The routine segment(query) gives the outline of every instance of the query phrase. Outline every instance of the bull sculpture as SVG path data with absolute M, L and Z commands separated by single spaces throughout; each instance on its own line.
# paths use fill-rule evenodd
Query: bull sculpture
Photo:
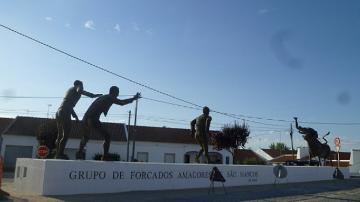
M 317 156 L 319 161 L 318 166 L 322 165 L 321 164 L 321 157 L 324 161 L 324 165 L 326 165 L 326 160 L 330 155 L 330 148 L 325 137 L 329 135 L 331 133 L 329 132 L 322 137 L 325 142 L 326 143 L 321 143 L 318 138 L 318 134 L 317 131 L 312 128 L 307 128 L 299 126 L 297 117 L 294 117 L 295 121 L 295 125 L 299 132 L 299 133 L 303 134 L 303 136 L 309 147 L 309 166 L 312 157 L 316 157 Z

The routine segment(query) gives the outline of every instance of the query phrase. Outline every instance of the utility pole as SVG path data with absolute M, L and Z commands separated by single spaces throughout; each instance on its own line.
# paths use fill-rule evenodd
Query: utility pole
M 131 111 L 129 111 L 129 115 L 127 129 L 127 135 L 128 133 L 127 142 L 127 162 L 129 162 L 129 150 L 131 131 L 130 133 L 131 129 L 130 127 L 131 121 L 130 123 L 131 119 Z
M 293 143 L 293 132 L 292 123 L 290 123 L 290 132 L 291 144 L 292 150 L 293 160 L 295 160 L 294 150 Z
M 133 143 L 132 152 L 132 156 L 131 161 L 133 162 L 135 159 L 135 146 L 136 132 L 137 116 L 138 102 L 138 98 L 136 101 L 135 111 L 134 124 L 134 126 L 132 135 Z
M 50 108 L 52 105 L 50 104 L 48 104 L 47 111 L 47 118 L 49 118 L 49 114 Z

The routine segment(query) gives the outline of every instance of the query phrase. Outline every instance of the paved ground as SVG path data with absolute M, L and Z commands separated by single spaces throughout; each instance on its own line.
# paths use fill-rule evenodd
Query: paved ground
M 338 180 L 307 183 L 283 184 L 254 186 L 232 187 L 227 188 L 227 194 L 225 194 L 222 188 L 215 189 L 215 193 L 208 194 L 208 189 L 198 189 L 171 191 L 158 191 L 136 192 L 132 192 L 112 194 L 104 194 L 61 196 L 52 196 L 48 197 L 25 193 L 18 193 L 13 190 L 13 179 L 8 174 L 3 181 L 2 191 L 3 190 L 11 194 L 5 201 L 41 201 L 86 201 L 138 201 L 142 202 L 169 201 L 174 201 L 178 202 L 183 201 L 190 202 L 213 201 L 219 201 L 223 202 L 232 201 L 360 201 L 360 179 Z

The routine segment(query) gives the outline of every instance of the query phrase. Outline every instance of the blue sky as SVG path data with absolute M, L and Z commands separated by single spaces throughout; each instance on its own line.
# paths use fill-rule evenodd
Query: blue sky
M 301 121 L 313 122 L 360 123 L 360 93 L 356 86 L 360 86 L 360 3 L 356 1 L 319 1 L 229 1 L 181 0 L 105 1 L 0 1 L 0 23 L 124 76 L 175 96 L 218 111 L 244 115 L 291 121 L 297 115 Z M 82 80 L 87 91 L 106 94 L 110 86 L 117 85 L 123 95 L 134 94 L 139 91 L 145 97 L 187 105 L 93 68 L 88 65 L 65 56 L 0 27 L 0 94 L 16 96 L 50 96 L 61 97 L 76 79 Z M 140 103 L 138 124 L 145 125 L 188 128 L 191 120 L 201 112 L 199 111 L 158 103 L 142 99 Z M 0 116 L 12 117 L 22 115 L 46 117 L 48 109 L 52 117 L 62 99 L 14 99 L 0 98 Z M 266 124 L 248 122 L 252 132 L 248 148 L 265 147 L 275 141 L 289 142 L 288 130 L 290 123 L 246 118 Z M 315 128 L 321 134 L 331 131 L 329 142 L 332 147 L 334 137 L 338 136 L 343 139 L 343 149 L 360 148 L 359 125 L 351 126 L 303 124 Z M 113 106 L 108 117 L 102 117 L 103 121 L 127 122 L 126 112 L 134 109 L 134 104 L 122 107 Z M 233 123 L 235 119 L 213 113 L 213 129 L 218 129 L 223 123 Z M 75 109 L 80 116 L 84 113 L 92 100 L 85 98 L 80 100 Z M 296 133 L 295 146 L 306 145 L 300 135 Z

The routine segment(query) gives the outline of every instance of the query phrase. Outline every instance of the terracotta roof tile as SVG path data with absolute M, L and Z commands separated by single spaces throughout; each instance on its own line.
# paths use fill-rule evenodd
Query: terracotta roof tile
M 270 161 L 271 162 L 272 162 L 276 163 L 289 161 L 294 160 L 294 156 L 291 154 L 284 154 L 286 155 L 282 155 L 275 158 Z M 296 158 L 296 153 L 295 155 L 295 160 Z
M 190 130 L 188 129 L 169 128 L 161 127 L 137 126 L 136 129 L 136 141 L 152 142 L 173 143 L 192 144 L 196 144 L 195 139 L 190 136 Z M 39 130 L 39 128 L 42 124 L 47 123 L 53 128 L 56 127 L 54 119 L 39 118 L 33 117 L 22 117 L 18 116 L 11 125 L 5 132 L 6 134 L 17 135 L 32 136 L 36 136 Z M 103 123 L 108 131 L 112 136 L 112 141 L 126 141 L 126 134 L 124 128 L 124 124 L 103 122 Z M 72 121 L 72 127 L 70 135 L 70 139 L 71 138 L 81 139 L 81 124 L 74 121 Z M 99 133 L 95 132 L 90 134 L 90 139 L 97 140 L 103 140 L 102 136 Z M 130 128 L 133 129 L 132 125 Z
M 259 161 L 263 161 L 262 160 L 254 151 L 246 149 L 236 149 L 234 152 L 234 159 L 239 161 L 242 160 L 250 158 L 254 158 Z
M 11 125 L 4 133 L 13 135 L 34 136 L 36 137 L 39 131 L 39 127 L 43 124 L 48 123 L 51 128 L 56 130 L 56 124 L 54 119 L 39 118 L 33 117 L 19 117 L 21 116 L 15 118 L 14 122 Z M 126 137 L 123 124 L 115 123 L 104 123 L 105 127 L 112 136 L 112 141 L 126 141 Z M 73 138 L 80 139 L 81 137 L 81 124 L 74 121 L 72 121 L 72 128 L 70 133 L 69 138 Z M 103 137 L 99 133 L 95 131 L 90 134 L 90 139 L 95 140 L 103 140 Z
M 348 160 L 349 162 L 351 154 L 350 152 L 339 152 L 340 161 L 341 160 Z M 337 160 L 337 153 L 335 151 L 331 151 L 330 154 L 330 159 L 333 160 Z M 308 160 L 309 158 L 309 156 L 306 156 L 300 159 L 301 160 Z
M 351 152 L 339 152 L 340 161 L 341 160 L 350 160 Z M 335 151 L 331 151 L 330 156 L 331 154 L 331 159 L 335 159 L 333 158 L 337 159 L 337 153 Z
M 273 158 L 275 158 L 285 154 L 292 154 L 292 151 L 291 150 L 283 151 L 276 150 L 272 149 L 261 149 Z M 294 154 L 298 153 L 296 152 L 298 151 L 294 151 Z
M 0 118 L 0 133 L 1 135 L 3 131 L 7 129 L 14 120 L 13 118 Z

